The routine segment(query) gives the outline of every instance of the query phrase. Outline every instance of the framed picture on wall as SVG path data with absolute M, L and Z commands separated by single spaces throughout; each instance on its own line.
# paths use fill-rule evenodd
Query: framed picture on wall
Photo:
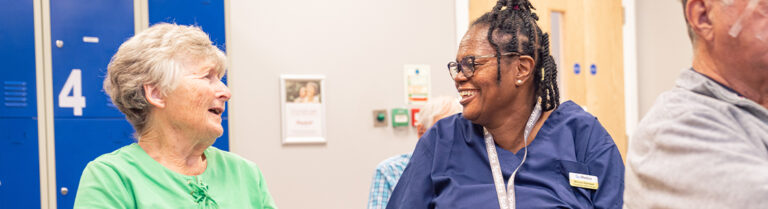
M 325 105 L 326 101 L 325 96 L 325 86 L 324 82 L 325 78 L 323 75 L 281 75 L 280 80 L 282 123 L 282 144 L 326 143 Z

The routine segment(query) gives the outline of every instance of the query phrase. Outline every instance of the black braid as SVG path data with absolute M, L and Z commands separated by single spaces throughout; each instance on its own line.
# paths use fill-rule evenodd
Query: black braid
M 491 11 L 485 14 L 475 21 L 472 25 L 483 24 L 489 24 L 489 29 L 487 35 L 487 39 L 492 47 L 496 50 L 497 68 L 497 83 L 500 83 L 501 77 L 501 58 L 502 50 L 505 52 L 515 52 L 531 56 L 535 61 L 533 81 L 537 98 L 541 99 L 541 106 L 544 111 L 554 110 L 559 104 L 559 90 L 557 84 L 557 67 L 550 53 L 549 46 L 549 34 L 543 33 L 536 21 L 540 20 L 537 14 L 532 11 L 535 9 L 529 0 L 498 0 L 496 4 Z M 511 35 L 511 39 L 506 43 L 495 43 L 493 34 L 497 30 L 499 35 Z M 523 36 L 526 39 L 518 39 Z

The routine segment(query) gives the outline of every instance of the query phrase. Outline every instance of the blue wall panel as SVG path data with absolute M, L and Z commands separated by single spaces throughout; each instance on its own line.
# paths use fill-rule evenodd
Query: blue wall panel
M 38 136 L 36 80 L 34 17 L 33 0 L 0 0 L 0 44 L 0 76 L 0 119 L 0 208 L 40 208 L 40 194 Z

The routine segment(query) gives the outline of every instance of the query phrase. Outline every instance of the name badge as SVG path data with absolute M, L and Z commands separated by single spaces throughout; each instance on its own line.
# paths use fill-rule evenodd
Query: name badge
M 569 172 L 569 177 L 570 185 L 574 187 L 586 188 L 587 189 L 597 190 L 598 188 L 598 177 L 590 175 Z

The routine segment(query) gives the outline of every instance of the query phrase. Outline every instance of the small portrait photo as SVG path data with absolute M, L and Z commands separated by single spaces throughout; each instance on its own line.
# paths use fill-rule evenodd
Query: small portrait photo
M 322 103 L 321 98 L 322 98 L 320 80 L 285 80 L 285 93 L 286 103 Z
M 282 140 L 283 144 L 326 143 L 325 128 L 325 100 L 324 95 L 325 75 L 281 75 L 280 86 L 280 95 L 282 98 L 278 100 L 281 104 L 282 118 Z

